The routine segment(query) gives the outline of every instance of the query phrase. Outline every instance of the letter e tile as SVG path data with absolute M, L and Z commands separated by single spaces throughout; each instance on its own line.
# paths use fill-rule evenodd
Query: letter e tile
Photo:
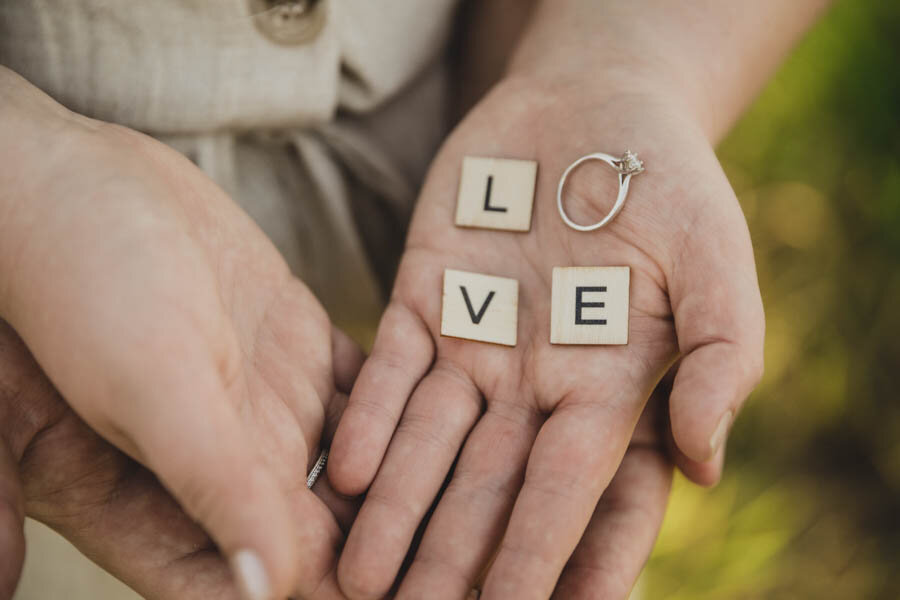
M 456 225 L 460 226 L 525 232 L 530 231 L 536 180 L 537 166 L 536 161 L 475 157 L 464 157 L 457 202 Z
M 551 344 L 622 345 L 628 343 L 630 267 L 554 267 L 552 279 L 551 319 Z
M 445 269 L 444 274 L 441 335 L 512 346 L 517 345 L 518 280 L 450 269 Z

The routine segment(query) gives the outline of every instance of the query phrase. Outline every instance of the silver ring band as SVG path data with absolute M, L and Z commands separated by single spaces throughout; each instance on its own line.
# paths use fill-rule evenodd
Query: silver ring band
M 599 229 L 608 224 L 621 211 L 627 197 L 631 178 L 644 170 L 642 161 L 638 160 L 637 154 L 627 151 L 620 159 L 605 153 L 595 153 L 584 156 L 572 163 L 564 172 L 560 180 L 557 191 L 557 204 L 559 213 L 564 223 L 571 228 L 578 231 L 591 231 Z M 599 160 L 608 164 L 618 172 L 619 191 L 614 206 L 608 214 L 599 222 L 589 225 L 580 225 L 571 220 L 566 213 L 563 204 L 563 193 L 567 179 L 571 172 L 583 163 L 591 160 Z
M 307 480 L 307 488 L 311 490 L 317 479 L 324 469 L 326 465 L 328 456 L 328 450 L 323 448 L 315 464 L 309 474 Z

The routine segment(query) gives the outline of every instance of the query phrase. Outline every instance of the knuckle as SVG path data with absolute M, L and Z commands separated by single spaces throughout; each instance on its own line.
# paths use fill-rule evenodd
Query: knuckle
M 394 376 L 399 376 L 405 379 L 412 379 L 413 375 L 410 368 L 409 361 L 399 353 L 394 351 L 384 351 L 373 355 L 370 360 L 379 371 L 386 371 Z
M 545 417 L 540 409 L 534 404 L 514 402 L 493 399 L 488 403 L 486 416 L 496 419 L 509 425 L 511 430 L 521 435 L 539 428 Z
M 352 397 L 349 408 L 362 414 L 365 418 L 377 421 L 392 428 L 396 425 L 399 419 L 399 415 L 380 402 L 373 400 L 368 397 L 357 394 L 356 397 Z
M 400 495 L 396 493 L 385 492 L 374 487 L 368 493 L 366 497 L 366 502 L 379 505 L 391 513 L 393 519 L 398 519 L 404 522 L 413 524 L 417 523 L 425 508 L 410 495 Z
M 458 468 L 443 495 L 446 499 L 454 499 L 459 502 L 475 506 L 488 506 L 499 503 L 505 506 L 511 506 L 515 499 L 521 485 L 521 476 L 515 477 L 493 476 L 468 468 Z
M 357 565 L 353 565 L 354 568 L 340 568 L 338 578 L 341 590 L 349 600 L 376 600 L 383 597 L 381 580 L 382 575 L 375 573 L 368 573 Z M 345 563 L 342 560 L 342 567 Z
M 426 356 L 431 357 L 434 347 L 430 332 L 415 310 L 408 307 L 404 302 L 395 300 L 390 305 L 383 318 L 377 334 L 373 354 L 381 353 L 403 355 L 413 357 Z
M 621 564 L 608 565 L 600 562 L 590 563 L 583 561 L 573 561 L 566 566 L 561 579 L 577 582 L 578 589 L 590 590 L 591 597 L 604 598 L 622 598 L 627 597 L 633 586 L 629 570 L 623 569 Z
M 578 491 L 583 489 L 591 481 L 584 474 L 572 469 L 556 468 L 545 468 L 540 469 L 530 468 L 526 471 L 523 490 L 542 496 L 561 500 L 567 503 L 576 501 L 579 496 Z
M 457 448 L 445 430 L 442 422 L 425 415 L 407 414 L 400 423 L 396 435 L 411 439 L 418 445 L 437 450 L 442 454 L 455 455 Z
M 422 548 L 416 555 L 409 573 L 419 570 L 428 573 L 437 573 L 444 580 L 450 579 L 457 581 L 457 587 L 468 589 L 475 583 L 474 578 L 462 561 L 456 560 L 450 555 Z
M 501 545 L 499 553 L 503 554 L 521 564 L 520 569 L 524 571 L 534 570 L 535 571 L 554 565 L 554 561 L 537 548 L 529 545 L 516 544 L 505 540 Z

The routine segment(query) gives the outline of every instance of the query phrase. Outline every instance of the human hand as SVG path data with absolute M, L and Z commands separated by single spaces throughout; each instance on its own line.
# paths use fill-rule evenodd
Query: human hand
M 73 115 L 9 71 L 0 70 L 0 313 L 13 327 L 71 409 L 103 438 L 152 472 L 190 518 L 197 521 L 232 565 L 246 597 L 339 596 L 333 571 L 342 534 L 331 510 L 304 485 L 308 470 L 317 457 L 327 410 L 334 405 L 335 389 L 331 326 L 323 308 L 303 284 L 292 276 L 281 256 L 252 221 L 188 160 L 167 147 L 134 131 Z
M 668 374 L 651 396 L 638 422 L 620 465 L 601 497 L 585 531 L 560 575 L 552 597 L 561 600 L 582 600 L 627 598 L 655 543 L 664 517 L 672 481 L 674 449 L 666 411 L 672 379 Z M 699 471 L 691 474 L 699 475 L 715 469 L 713 465 L 698 463 Z
M 25 514 L 46 524 L 64 536 L 90 558 L 148 599 L 237 599 L 237 592 L 226 564 L 212 539 L 164 488 L 154 474 L 111 445 L 84 423 L 58 394 L 14 331 L 0 320 L 0 518 L 0 599 L 12 599 L 24 555 L 23 519 Z M 324 438 L 330 439 L 362 359 L 356 346 L 338 330 L 333 330 L 333 343 L 336 395 L 327 403 Z M 356 503 L 337 497 L 324 477 L 320 477 L 313 488 L 345 532 L 355 514 Z
M 485 581 L 482 598 L 548 598 L 626 450 L 634 427 L 653 388 L 680 355 L 681 359 L 670 400 L 671 425 L 682 465 L 699 480 L 712 481 L 718 476 L 726 432 L 737 409 L 761 375 L 763 316 L 749 235 L 741 211 L 704 132 L 682 102 L 640 82 L 609 80 L 605 96 L 514 77 L 497 86 L 452 134 L 433 165 L 417 208 L 391 301 L 382 320 L 371 355 L 363 367 L 333 444 L 329 471 L 334 487 L 347 495 L 369 491 L 340 559 L 339 578 L 343 590 L 353 599 L 380 597 L 389 589 L 416 530 L 462 448 L 452 476 L 430 520 L 397 597 L 463 597 L 499 546 Z M 629 342 L 624 346 L 565 346 L 549 344 L 551 273 L 554 266 L 631 266 Z M 461 162 L 466 155 L 532 159 L 540 164 L 530 233 L 464 229 L 453 226 Z M 574 232 L 563 225 L 555 208 L 556 185 L 565 167 L 578 157 L 601 150 L 618 154 L 630 147 L 640 153 L 648 170 L 633 182 L 624 211 L 605 229 L 592 233 Z M 514 348 L 440 337 L 442 277 L 445 267 L 511 278 L 519 281 L 518 342 Z M 570 177 L 566 202 L 569 215 L 578 223 L 597 222 L 613 204 L 615 175 L 607 167 L 588 164 Z

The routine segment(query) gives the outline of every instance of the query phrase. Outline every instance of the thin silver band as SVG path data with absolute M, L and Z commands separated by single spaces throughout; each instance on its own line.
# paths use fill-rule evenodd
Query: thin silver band
M 570 165 L 564 172 L 560 180 L 557 191 L 557 204 L 559 213 L 565 224 L 577 231 L 592 231 L 602 228 L 615 218 L 623 207 L 629 190 L 630 181 L 633 176 L 643 171 L 643 165 L 634 153 L 627 151 L 623 157 L 618 158 L 608 154 L 598 152 L 581 157 Z M 617 171 L 619 187 L 617 197 L 614 205 L 610 212 L 599 222 L 589 225 L 580 225 L 571 220 L 566 213 L 563 204 L 563 193 L 568 176 L 575 168 L 590 160 L 599 160 L 608 164 Z
M 318 459 L 309 474 L 307 480 L 307 488 L 311 489 L 319 476 L 326 466 L 328 455 L 328 449 L 323 449 L 320 454 Z

